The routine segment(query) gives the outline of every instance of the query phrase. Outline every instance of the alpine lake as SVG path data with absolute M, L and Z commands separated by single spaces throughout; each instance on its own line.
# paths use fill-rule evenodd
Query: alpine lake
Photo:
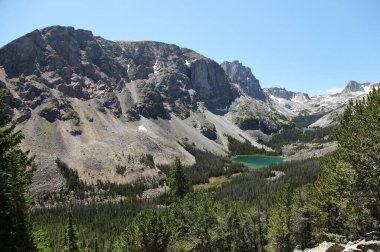
M 232 156 L 230 160 L 233 162 L 238 163 L 242 163 L 244 164 L 251 169 L 256 169 L 265 167 L 274 164 L 281 164 L 283 161 L 283 157 L 273 156 L 253 155 L 239 155 L 235 156 Z

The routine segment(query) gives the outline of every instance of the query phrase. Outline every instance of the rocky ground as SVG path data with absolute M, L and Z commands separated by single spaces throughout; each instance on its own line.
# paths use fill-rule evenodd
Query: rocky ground
M 316 143 L 297 143 L 284 146 L 282 149 L 284 157 L 284 161 L 288 161 L 301 160 L 312 158 L 321 157 L 336 150 L 338 145 L 334 142 L 329 142 L 331 143 L 322 143 L 324 144 Z
M 360 240 L 358 241 L 352 242 L 345 244 L 340 244 L 329 242 L 324 242 L 320 244 L 316 247 L 311 249 L 306 249 L 302 251 L 305 252 L 380 252 L 380 241 L 378 240 Z M 295 252 L 303 252 L 300 250 L 295 250 Z

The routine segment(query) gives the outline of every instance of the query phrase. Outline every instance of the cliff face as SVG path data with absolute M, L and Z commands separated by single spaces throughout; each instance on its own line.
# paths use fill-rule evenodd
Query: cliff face
M 279 88 L 275 87 L 273 88 L 268 88 L 264 89 L 267 94 L 270 94 L 274 96 L 274 97 L 281 98 L 288 100 L 292 100 L 293 99 L 297 101 L 305 101 L 310 100 L 310 98 L 308 94 L 300 92 L 295 92 L 289 91 L 284 88 Z
M 365 92 L 365 88 L 364 90 L 363 85 L 355 81 L 351 80 L 342 91 L 341 93 L 345 94 L 355 92 Z
M 236 60 L 232 62 L 225 61 L 221 65 L 224 70 L 229 77 L 232 83 L 238 84 L 243 91 L 248 95 L 255 99 L 259 100 L 264 101 L 266 100 L 266 96 L 261 88 L 259 80 L 255 78 L 250 68 L 242 65 L 243 64 Z
M 188 110 L 197 108 L 197 102 L 203 102 L 207 108 L 213 111 L 220 107 L 229 106 L 236 96 L 224 72 L 217 63 L 190 50 L 167 44 L 155 42 L 114 42 L 93 36 L 90 31 L 76 30 L 71 27 L 63 27 L 55 26 L 31 32 L 0 49 L 0 65 L 4 68 L 8 78 L 19 78 L 21 86 L 25 86 L 21 79 L 27 76 L 33 76 L 34 81 L 42 84 L 48 88 L 60 91 L 63 95 L 87 100 L 94 98 L 98 99 L 118 117 L 122 115 L 121 106 L 113 93 L 122 90 L 126 83 L 137 81 L 136 89 L 137 99 L 129 104 L 129 110 L 125 112 L 131 118 L 136 118 L 140 115 L 150 118 L 168 118 L 171 111 L 184 117 L 188 116 Z M 32 89 L 39 89 L 31 82 L 27 84 Z M 41 104 L 47 99 L 41 98 Z

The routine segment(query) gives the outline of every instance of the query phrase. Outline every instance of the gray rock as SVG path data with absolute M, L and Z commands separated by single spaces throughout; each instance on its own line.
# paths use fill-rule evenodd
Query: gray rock
M 363 92 L 365 91 L 362 84 L 359 83 L 355 81 L 351 80 L 342 91 L 341 93 L 343 94 L 347 93 L 356 92 Z
M 292 100 L 290 99 L 296 98 L 300 99 L 301 97 L 305 100 L 310 100 L 309 94 L 300 92 L 295 92 L 289 91 L 284 88 L 280 88 L 276 87 L 273 88 L 265 88 L 264 91 L 278 98 L 282 98 L 288 100 Z
M 220 109 L 228 107 L 238 94 L 232 87 L 228 78 L 223 70 L 216 62 L 202 56 L 188 49 L 181 48 L 175 45 L 147 41 L 137 42 L 114 42 L 93 36 L 90 31 L 76 30 L 72 27 L 53 26 L 41 30 L 37 30 L 22 37 L 12 42 L 0 49 L 0 64 L 5 70 L 8 77 L 15 78 L 20 77 L 19 89 L 20 95 L 24 100 L 30 101 L 27 105 L 33 109 L 40 105 L 52 95 L 48 92 L 44 95 L 44 88 L 56 89 L 66 96 L 87 100 L 95 97 L 103 100 L 103 105 L 110 110 L 117 117 L 121 117 L 121 107 L 117 100 L 112 93 L 120 90 L 125 86 L 124 82 L 144 80 L 144 85 L 138 91 L 139 100 L 129 114 L 134 118 L 138 117 L 134 113 L 150 118 L 170 118 L 169 113 L 173 113 L 181 118 L 189 117 L 189 111 L 197 109 L 197 102 L 202 102 L 211 112 L 222 113 Z M 26 81 L 31 78 L 39 78 L 38 82 L 45 87 L 41 87 Z
M 57 120 L 61 115 L 59 109 L 55 103 L 53 102 L 47 102 L 49 103 L 44 103 L 40 108 L 39 112 L 38 113 L 40 116 L 44 118 L 51 123 Z
M 255 77 L 252 73 L 250 68 L 242 65 L 243 64 L 236 60 L 232 62 L 225 61 L 221 65 L 222 67 L 232 82 L 238 84 L 243 91 L 247 94 L 253 98 L 264 101 L 266 100 L 266 96 L 261 88 L 259 80 L 255 78 Z
M 27 108 L 23 108 L 25 109 L 21 110 L 19 115 L 15 118 L 14 119 L 17 123 L 21 123 L 27 120 L 31 117 L 31 110 Z
M 213 124 L 209 122 L 207 123 L 203 123 L 200 130 L 203 135 L 211 140 L 216 140 L 217 138 L 217 132 L 214 124 Z

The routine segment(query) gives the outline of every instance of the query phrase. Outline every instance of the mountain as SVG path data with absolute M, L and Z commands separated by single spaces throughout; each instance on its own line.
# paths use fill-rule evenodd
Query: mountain
M 282 88 L 268 88 L 263 90 L 268 94 L 272 106 L 278 111 L 290 118 L 302 115 L 318 115 L 320 118 L 311 124 L 310 127 L 325 127 L 334 125 L 336 122 L 345 105 L 351 99 L 361 99 L 369 93 L 371 89 L 379 85 L 379 83 L 365 83 L 361 84 L 354 81 L 350 81 L 343 90 L 339 93 L 328 95 L 319 95 L 310 97 L 306 94 L 292 92 Z
M 279 88 L 276 87 L 272 88 L 267 88 L 263 90 L 269 95 L 272 95 L 277 98 L 282 98 L 288 100 L 302 102 L 306 102 L 304 101 L 310 100 L 310 98 L 307 93 L 297 92 L 297 93 L 290 91 L 288 91 L 284 88 Z
M 259 100 L 264 101 L 266 100 L 266 96 L 261 87 L 259 81 L 252 73 L 250 68 L 242 65 L 243 64 L 236 60 L 232 62 L 224 61 L 221 66 L 230 79 L 232 83 L 236 83 L 246 94 L 253 98 Z
M 231 62 L 226 61 L 221 64 L 222 67 L 235 87 L 239 90 L 240 96 L 234 101 L 230 107 L 227 116 L 231 121 L 238 125 L 240 129 L 247 131 L 260 131 L 267 135 L 277 131 L 287 124 L 289 121 L 276 111 L 267 101 L 267 97 L 260 85 L 259 81 L 252 73 L 250 68 L 236 60 Z
M 256 146 L 261 147 L 250 130 L 261 130 L 268 134 L 281 128 L 286 119 L 278 119 L 276 111 L 263 101 L 254 99 L 250 85 L 256 85 L 252 73 L 247 73 L 252 80 L 245 87 L 250 96 L 232 82 L 218 63 L 191 50 L 164 43 L 147 41 L 110 41 L 94 35 L 89 31 L 69 27 L 53 26 L 40 30 L 36 30 L 0 48 L 0 87 L 7 89 L 7 109 L 14 117 L 25 136 L 23 147 L 35 154 L 38 168 L 33 177 L 33 194 L 40 194 L 57 191 L 65 184 L 54 162 L 57 157 L 76 170 L 83 181 L 95 184 L 98 180 L 119 183 L 130 182 L 142 176 L 159 176 L 159 169 L 146 169 L 141 161 L 144 154 L 152 154 L 156 163 L 167 164 L 179 157 L 185 165 L 194 163 L 194 157 L 177 142 L 185 142 L 220 155 L 226 155 L 228 150 L 227 134 L 241 141 L 246 139 Z M 115 166 L 127 166 L 127 172 L 123 175 L 117 174 Z
M 364 90 L 363 85 L 355 81 L 351 80 L 341 92 L 341 93 L 345 93 L 360 92 L 365 92 L 365 88 Z

